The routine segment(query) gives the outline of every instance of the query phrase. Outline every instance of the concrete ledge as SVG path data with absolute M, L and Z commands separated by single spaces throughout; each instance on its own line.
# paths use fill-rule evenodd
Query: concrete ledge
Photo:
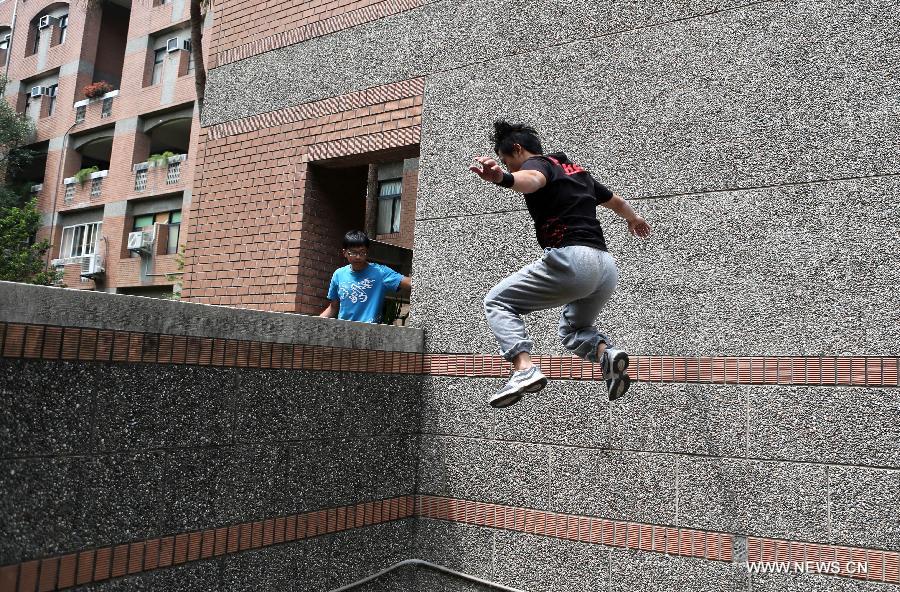
M 90 291 L 47 287 L 0 281 L 0 319 L 5 322 L 43 324 L 227 339 L 238 339 L 402 352 L 422 352 L 424 343 L 424 332 L 417 329 L 343 321 L 295 314 L 270 312 Z

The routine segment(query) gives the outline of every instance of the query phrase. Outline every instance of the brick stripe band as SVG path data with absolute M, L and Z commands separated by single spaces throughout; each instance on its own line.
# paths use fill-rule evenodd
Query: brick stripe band
M 730 533 L 614 520 L 591 516 L 567 514 L 467 500 L 425 495 L 416 495 L 415 517 L 442 520 L 515 531 L 600 545 L 726 562 L 733 561 L 733 544 L 737 535 Z M 891 551 L 747 536 L 747 562 L 825 562 L 838 561 L 842 571 L 833 575 L 900 585 L 900 553 Z M 868 563 L 868 574 L 845 572 L 849 561 Z
M 420 7 L 425 3 L 421 0 L 385 0 L 362 8 L 306 24 L 302 26 L 246 43 L 218 52 L 211 56 L 210 69 L 221 66 L 266 52 L 326 35 Z
M 413 517 L 415 502 L 413 495 L 398 497 L 219 527 L 87 550 L 0 567 L 0 592 L 50 592 L 192 562 L 250 550 Z
M 408 495 L 393 498 L 238 524 L 87 550 L 0 567 L 0 592 L 49 592 L 240 552 L 413 517 L 449 521 L 606 546 L 725 562 L 734 561 L 733 544 L 739 534 L 615 520 L 595 516 L 568 514 L 484 502 L 427 495 Z M 747 561 L 810 562 L 837 562 L 843 571 L 850 561 L 867 563 L 868 569 L 866 574 L 843 572 L 830 574 L 869 581 L 900 584 L 900 552 L 748 536 L 747 541 Z
M 224 367 L 271 368 L 465 377 L 505 378 L 510 374 L 510 364 L 499 355 L 417 353 L 200 337 L 32 324 L 0 323 L 0 356 L 8 358 L 105 362 L 179 364 Z M 900 387 L 898 368 L 899 358 L 894 356 L 683 357 L 661 356 L 632 356 L 629 375 L 639 382 L 768 385 L 802 385 L 880 387 Z M 598 381 L 603 380 L 600 366 L 575 357 L 533 356 L 550 379 Z
M 389 102 L 421 96 L 424 91 L 424 78 L 414 78 L 357 91 L 320 100 L 300 104 L 273 111 L 250 116 L 240 119 L 213 125 L 208 128 L 208 138 L 213 140 L 239 134 L 243 134 L 263 129 L 365 108 Z

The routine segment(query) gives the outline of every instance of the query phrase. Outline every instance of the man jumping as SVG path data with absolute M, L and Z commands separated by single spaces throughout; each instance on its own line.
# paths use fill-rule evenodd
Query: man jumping
M 589 362 L 600 362 L 610 400 L 621 397 L 630 387 L 630 378 L 625 372 L 629 364 L 628 353 L 615 348 L 611 340 L 593 325 L 616 287 L 618 274 L 614 259 L 608 252 L 601 226 L 596 215 L 596 205 L 602 205 L 625 219 L 632 234 L 641 238 L 649 237 L 651 227 L 626 201 L 595 180 L 587 171 L 560 152 L 544 154 L 537 132 L 527 125 L 496 121 L 491 139 L 496 155 L 509 172 L 504 172 L 494 158 L 479 157 L 470 169 L 482 179 L 524 194 L 527 207 L 534 222 L 538 241 L 544 252 L 541 259 L 524 267 L 492 288 L 483 301 L 487 320 L 505 358 L 513 364 L 514 371 L 506 385 L 489 400 L 491 406 L 500 408 L 514 404 L 526 393 L 538 392 L 546 386 L 547 379 L 531 359 L 532 344 L 520 315 L 560 306 L 564 306 L 559 323 L 559 335 L 566 348 Z

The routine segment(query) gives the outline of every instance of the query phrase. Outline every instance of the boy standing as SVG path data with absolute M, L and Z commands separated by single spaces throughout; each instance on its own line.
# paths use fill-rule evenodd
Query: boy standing
M 476 157 L 480 166 L 469 167 L 480 178 L 524 194 L 527 207 L 535 225 L 538 241 L 544 252 L 543 257 L 503 280 L 491 289 L 483 301 L 487 320 L 505 358 L 513 364 L 514 370 L 509 382 L 488 401 L 495 407 L 505 407 L 515 403 L 526 393 L 539 392 L 548 381 L 529 355 L 533 347 L 520 315 L 563 305 L 558 333 L 565 347 L 589 362 L 600 362 L 611 401 L 622 396 L 630 387 L 630 378 L 625 372 L 629 364 L 628 353 L 614 348 L 610 339 L 593 325 L 615 289 L 618 273 L 613 257 L 608 253 L 601 226 L 596 216 L 596 205 L 602 205 L 625 219 L 632 234 L 645 239 L 650 233 L 650 226 L 626 201 L 595 180 L 588 172 L 561 153 L 544 154 L 537 132 L 529 126 L 496 121 L 491 139 L 496 153 L 509 172 L 504 172 L 494 158 Z
M 386 266 L 375 263 L 369 263 L 367 259 L 370 240 L 363 231 L 350 231 L 344 236 L 342 254 L 350 264 L 335 270 L 329 286 L 328 294 L 329 304 L 319 316 L 360 322 L 375 323 L 381 322 L 383 305 L 386 292 L 410 291 L 411 279 Z

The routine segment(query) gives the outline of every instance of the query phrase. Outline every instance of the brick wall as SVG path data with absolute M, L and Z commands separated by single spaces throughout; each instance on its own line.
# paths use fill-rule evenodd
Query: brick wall
M 349 228 L 362 228 L 364 221 L 367 163 L 389 158 L 418 144 L 422 99 L 422 80 L 407 80 L 205 128 L 200 134 L 201 173 L 195 180 L 183 297 L 194 301 L 272 310 L 317 313 L 325 306 L 328 280 L 335 267 L 345 264 L 339 257 L 340 238 Z

